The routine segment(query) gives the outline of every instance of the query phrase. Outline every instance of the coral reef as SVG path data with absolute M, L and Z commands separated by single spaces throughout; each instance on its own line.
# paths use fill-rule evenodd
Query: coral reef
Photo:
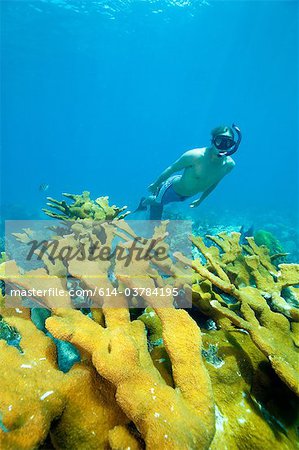
M 0 341 L 0 350 L 3 363 L 0 382 L 1 390 L 0 405 L 4 430 L 0 431 L 0 448 L 5 449 L 31 449 L 43 442 L 49 432 L 53 445 L 57 448 L 95 449 L 107 447 L 109 430 L 119 424 L 126 423 L 127 420 L 115 401 L 113 388 L 103 380 L 98 383 L 98 377 L 91 365 L 87 363 L 77 364 L 67 375 L 58 369 L 56 361 L 56 350 L 53 341 L 36 328 L 30 320 L 12 316 L 4 319 L 8 325 L 17 329 L 21 336 L 21 350 L 7 345 L 4 341 Z M 82 405 L 84 405 L 84 416 L 82 412 Z
M 115 325 L 105 329 L 78 311 L 63 310 L 55 311 L 55 316 L 47 319 L 47 327 L 57 338 L 67 340 L 91 354 L 93 363 L 98 372 L 116 387 L 116 400 L 129 419 L 133 421 L 144 440 L 147 448 L 154 449 L 161 447 L 174 449 L 191 448 L 208 448 L 214 434 L 214 425 L 213 400 L 209 378 L 200 356 L 201 341 L 199 328 L 185 311 L 168 308 L 158 308 L 156 312 L 162 323 L 162 335 L 172 366 L 172 371 L 175 384 L 174 388 L 167 385 L 153 364 L 148 352 L 144 324 L 138 320 L 131 322 L 127 313 L 128 322 L 124 326 L 124 311 L 107 308 L 104 315 L 108 322 L 110 313 Z M 188 328 L 188 344 L 185 332 Z M 117 325 L 119 315 L 120 326 Z
M 287 211 L 278 207 L 276 210 L 266 208 L 262 210 L 255 210 L 251 208 L 244 209 L 239 207 L 231 202 L 228 208 L 215 210 L 211 209 L 211 205 L 205 206 L 203 203 L 200 216 L 193 212 L 193 214 L 188 211 L 188 219 L 192 220 L 192 228 L 194 236 L 199 236 L 205 239 L 205 235 L 217 235 L 222 232 L 228 233 L 246 231 L 251 230 L 251 234 L 246 234 L 255 238 L 258 245 L 268 245 L 275 241 L 274 253 L 288 253 L 283 262 L 299 263 L 299 253 L 298 212 L 294 209 Z M 167 217 L 172 220 L 187 220 L 187 212 L 184 214 L 175 214 L 172 206 L 167 213 Z M 261 230 L 272 235 L 271 240 L 267 239 L 263 241 L 259 240 Z
M 119 208 L 114 205 L 110 206 L 108 202 L 108 197 L 100 197 L 95 200 L 90 200 L 90 194 L 87 190 L 80 194 L 76 194 L 62 193 L 65 197 L 73 201 L 69 204 L 64 200 L 60 201 L 50 197 L 47 198 L 48 202 L 47 204 L 52 210 L 47 209 L 43 209 L 46 215 L 61 220 L 94 219 L 92 220 L 98 221 L 120 219 L 124 218 L 130 212 L 126 212 L 120 215 L 126 208 L 126 206 Z M 54 213 L 53 209 L 59 211 Z
M 299 395 L 299 352 L 296 336 L 298 330 L 299 314 L 297 289 L 291 286 L 299 285 L 299 265 L 293 264 L 281 264 L 278 271 L 272 263 L 269 251 L 265 246 L 258 247 L 253 238 L 247 238 L 248 245 L 239 245 L 240 233 L 234 233 L 230 236 L 222 233 L 218 236 L 206 236 L 217 245 L 207 247 L 201 237 L 192 238 L 192 241 L 205 258 L 205 264 L 198 260 L 187 260 L 183 255 L 177 254 L 177 258 L 194 269 L 199 275 L 193 289 L 198 295 L 198 304 L 204 313 L 208 313 L 221 323 L 221 317 L 225 318 L 241 329 L 247 331 L 256 345 L 268 358 L 272 366 L 281 379 L 295 392 Z
M 81 368 L 87 364 L 90 371 L 94 370 L 90 364 L 90 358 L 100 376 L 98 389 L 103 390 L 102 381 L 112 388 L 115 407 L 120 408 L 125 419 L 109 425 L 108 435 L 101 431 L 107 442 L 117 442 L 129 435 L 129 429 L 125 430 L 123 426 L 131 421 L 148 448 L 208 448 L 214 434 L 214 410 L 211 384 L 200 354 L 201 342 L 200 329 L 186 312 L 172 307 L 172 299 L 168 299 L 168 307 L 154 309 L 161 322 L 163 341 L 171 363 L 173 386 L 168 385 L 155 366 L 148 350 L 144 323 L 140 320 L 130 320 L 125 298 L 120 295 L 115 299 L 118 307 L 106 304 L 106 299 L 100 296 L 102 310 L 93 310 L 93 319 L 78 311 L 52 307 L 56 300 L 45 297 L 39 302 L 50 307 L 55 315 L 46 319 L 46 327 L 55 338 L 65 340 L 75 344 L 82 354 Z M 69 423 L 72 419 L 77 422 L 76 415 L 68 412 L 75 409 L 73 397 L 69 395 L 73 381 L 69 381 L 79 370 L 76 364 L 66 375 L 59 371 L 55 360 L 54 373 L 47 369 L 53 382 L 51 386 L 47 385 L 46 393 L 51 392 L 51 401 L 58 405 L 57 409 L 48 407 L 46 416 L 41 410 L 44 425 L 38 424 L 38 432 L 34 433 L 36 442 L 42 442 L 49 431 L 52 443 L 58 448 L 80 448 L 81 436 L 77 435 L 77 443 L 71 442 L 75 427 Z M 44 255 L 45 269 L 36 269 L 23 277 L 14 260 L 4 263 L 11 275 L 5 275 L 5 283 L 28 289 L 32 282 L 37 290 L 59 282 L 59 289 L 65 291 L 64 302 L 68 306 L 70 299 L 64 279 L 54 275 L 55 269 L 48 257 Z M 68 273 L 84 282 L 86 287 L 94 287 L 98 282 L 98 287 L 108 286 L 110 282 L 107 271 L 110 261 L 85 261 L 79 265 L 77 261 L 69 261 L 66 268 Z M 10 349 L 15 353 L 16 362 L 9 367 L 3 381 L 9 383 L 8 374 L 11 369 L 16 377 L 14 384 L 24 390 L 23 381 L 16 367 L 23 365 L 33 367 L 42 353 L 35 346 L 36 355 L 26 351 L 25 355 L 20 355 L 15 347 Z M 14 438 L 20 448 L 29 448 L 32 443 L 28 444 L 21 439 L 22 432 L 6 411 L 3 416 L 3 425 L 7 431 L 3 432 L 4 445 L 14 445 Z M 7 318 L 21 335 L 21 348 L 26 347 L 26 331 L 37 332 L 45 344 L 44 354 L 55 347 L 50 339 L 42 334 L 30 320 L 30 327 L 14 319 Z M 137 286 L 141 279 L 130 276 L 132 268 L 128 269 L 123 261 L 118 261 L 119 282 L 128 282 L 131 287 Z M 37 389 L 44 390 L 43 381 L 29 371 L 31 383 L 28 396 L 32 395 Z M 133 272 L 142 274 L 149 265 L 149 261 L 133 263 Z M 8 397 L 1 410 L 7 411 L 8 403 L 16 405 L 17 399 L 7 389 Z M 133 231 L 125 224 L 121 224 L 114 234 L 123 235 L 129 232 L 134 235 Z M 142 280 L 143 285 L 154 287 L 154 281 L 149 275 Z M 86 227 L 75 224 L 75 231 L 80 237 L 83 229 L 86 234 Z M 60 238 L 60 245 L 69 244 L 72 236 Z M 165 226 L 156 230 L 156 237 L 165 235 Z M 112 238 L 107 226 L 103 224 L 107 241 Z M 53 356 L 46 358 L 49 364 L 54 365 Z M 93 448 L 86 439 L 83 448 Z M 79 430 L 85 437 L 85 429 L 81 423 Z M 55 418 L 55 426 L 48 429 Z M 34 321 L 41 328 L 39 320 Z M 188 342 L 185 332 L 188 328 Z M 28 397 L 26 404 L 31 404 Z M 130 435 L 130 442 L 135 437 Z M 81 392 L 82 397 L 88 394 Z M 57 268 L 61 275 L 61 267 Z M 161 284 L 163 278 L 158 277 Z M 8 351 L 5 346 L 3 353 Z
M 253 238 L 247 238 L 247 244 L 240 244 L 240 233 L 206 236 L 212 245 L 200 237 L 192 237 L 198 259 L 191 260 L 178 253 L 172 259 L 166 242 L 167 222 L 155 228 L 153 236 L 169 256 L 162 261 L 158 257 L 134 259 L 128 266 L 125 259 L 62 259 L 54 264 L 48 251 L 42 255 L 43 268 L 33 270 L 25 277 L 15 261 L 6 261 L 0 265 L 0 277 L 8 287 L 17 286 L 21 288 L 55 286 L 64 292 L 62 303 L 47 295 L 38 299 L 39 308 L 5 308 L 1 300 L 0 348 L 3 364 L 0 389 L 4 394 L 0 400 L 0 446 L 4 449 L 32 449 L 49 442 L 56 449 L 158 449 L 186 449 L 296 448 L 296 403 L 298 392 L 298 300 L 299 266 L 294 264 L 275 265 L 276 257 L 264 246 L 258 246 Z M 103 221 L 95 228 L 87 218 L 93 206 L 84 207 L 85 219 L 80 218 L 77 209 L 71 212 L 59 202 L 60 219 L 71 216 L 77 220 L 69 226 L 69 233 L 57 237 L 59 250 L 70 246 L 78 252 L 82 251 L 82 243 L 93 248 L 100 235 L 102 244 L 111 245 L 116 237 L 121 249 L 128 251 L 137 234 L 122 219 L 109 223 Z M 175 308 L 175 296 L 163 297 L 145 294 L 145 290 L 169 287 L 187 291 L 191 274 L 194 307 L 187 311 Z M 97 292 L 87 308 L 68 292 L 72 284 L 91 290 L 97 288 Z M 60 342 L 71 345 L 60 350 L 67 355 L 68 349 L 75 349 L 80 358 L 73 360 L 63 371 L 58 363 Z M 143 289 L 137 297 L 124 296 L 124 288 Z M 149 241 L 138 241 L 138 249 L 149 253 Z M 89 202 L 89 195 L 72 198 L 80 203 Z M 114 297 L 107 295 L 107 288 L 119 290 Z M 25 242 L 26 236 L 17 235 L 18 239 Z M 186 267 L 192 267 L 192 273 L 186 272 Z
M 286 253 L 278 240 L 271 232 L 267 231 L 260 229 L 262 230 L 257 230 L 254 234 L 254 240 L 257 245 L 260 246 L 264 245 L 268 248 L 270 256 L 272 257 L 271 260 L 274 261 L 285 262 L 286 258 L 288 255 L 288 253 Z
M 277 377 L 266 357 L 257 348 L 248 334 L 233 329 L 225 330 L 218 329 L 207 332 L 202 327 L 203 335 L 203 347 L 211 357 L 205 357 L 206 363 L 211 380 L 216 407 L 216 433 L 211 446 L 212 450 L 223 448 L 234 449 L 241 448 L 256 449 L 261 448 L 265 449 L 278 448 L 287 449 L 296 448 L 298 417 L 297 398 Z

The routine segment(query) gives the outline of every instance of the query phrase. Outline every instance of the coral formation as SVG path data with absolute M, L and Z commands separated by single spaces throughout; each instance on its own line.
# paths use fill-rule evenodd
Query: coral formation
M 271 232 L 267 231 L 260 229 L 262 230 L 257 230 L 254 234 L 254 239 L 255 243 L 259 246 L 263 245 L 267 247 L 271 256 L 278 255 L 286 256 L 287 255 L 284 251 L 280 243 Z
M 179 449 L 186 448 L 208 448 L 214 433 L 214 425 L 213 400 L 209 378 L 200 357 L 201 342 L 199 329 L 185 311 L 168 308 L 157 309 L 157 314 L 162 322 L 164 342 L 172 364 L 172 370 L 175 383 L 175 389 L 167 385 L 153 364 L 148 352 L 144 326 L 140 320 L 129 322 L 129 315 L 127 326 L 123 325 L 123 311 L 119 311 L 121 326 L 103 328 L 78 311 L 62 310 L 55 311 L 55 316 L 47 319 L 47 327 L 58 339 L 66 339 L 91 354 L 93 363 L 98 372 L 116 387 L 116 400 L 129 419 L 133 421 L 149 449 L 164 448 Z M 104 315 L 109 317 L 110 311 L 108 307 Z M 188 344 L 184 332 L 188 328 Z M 117 311 L 111 312 L 116 320 Z
M 298 306 L 297 290 L 291 287 L 299 284 L 299 265 L 293 264 L 279 264 L 279 270 L 273 265 L 267 248 L 263 246 L 257 246 L 253 238 L 247 238 L 248 245 L 239 245 L 240 233 L 234 233 L 230 236 L 223 233 L 218 236 L 208 236 L 216 245 L 208 247 L 200 237 L 192 238 L 193 242 L 205 258 L 205 263 L 198 260 L 187 260 L 183 255 L 177 254 L 177 258 L 194 269 L 199 275 L 193 291 L 198 294 L 198 304 L 204 313 L 209 313 L 221 323 L 222 316 L 241 329 L 247 331 L 256 345 L 268 358 L 273 368 L 283 381 L 295 392 L 299 395 L 299 351 L 296 341 L 296 325 L 299 321 L 299 309 L 286 300 L 292 298 Z
M 299 266 L 294 264 L 274 265 L 275 257 L 265 246 L 258 246 L 253 238 L 247 238 L 247 244 L 240 244 L 240 233 L 206 236 L 212 243 L 211 247 L 200 237 L 191 237 L 199 259 L 191 260 L 178 253 L 174 261 L 165 240 L 168 223 L 163 223 L 154 230 L 153 236 L 169 256 L 162 261 L 154 257 L 133 260 L 129 266 L 124 259 L 102 260 L 62 259 L 54 264 L 48 251 L 42 255 L 43 268 L 32 270 L 26 278 L 14 260 L 5 262 L 0 267 L 1 279 L 5 280 L 7 291 L 10 286 L 41 288 L 55 285 L 64 292 L 62 304 L 47 296 L 38 299 L 40 308 L 5 308 L 1 301 L 0 353 L 4 362 L 0 382 L 1 397 L 0 402 L 0 444 L 3 449 L 29 449 L 39 447 L 46 439 L 56 449 L 158 449 L 198 449 L 278 448 L 287 449 L 296 447 L 296 395 L 298 391 L 298 300 Z M 89 194 L 73 198 L 75 206 L 71 213 L 63 204 L 53 202 L 63 214 L 58 218 L 76 218 L 65 235 L 58 237 L 58 249 L 70 246 L 80 253 L 83 243 L 92 247 L 100 235 L 102 243 L 112 246 L 113 239 L 121 240 L 120 248 L 127 252 L 136 235 L 127 222 L 116 220 L 111 225 L 102 221 L 96 228 L 90 222 L 79 218 L 83 211 L 86 217 L 93 217 L 93 202 L 89 203 Z M 188 311 L 175 308 L 176 298 L 141 294 L 137 297 L 126 297 L 123 289 L 152 289 L 171 286 L 187 293 L 190 276 L 185 267 L 193 267 L 191 273 L 194 308 Z M 99 288 L 88 309 L 68 292 L 72 284 L 89 289 Z M 62 354 L 74 348 L 80 357 L 61 370 L 57 342 L 72 346 L 62 348 Z M 146 253 L 149 249 L 149 241 L 140 241 L 137 246 Z M 118 293 L 113 297 L 107 295 L 107 288 L 118 288 Z M 26 241 L 26 236 L 17 235 L 18 239 Z
M 154 365 L 148 350 L 144 323 L 140 320 L 130 321 L 125 299 L 118 295 L 117 302 L 118 308 L 106 305 L 105 298 L 100 298 L 103 311 L 95 321 L 78 311 L 70 309 L 52 309 L 55 314 L 46 320 L 47 328 L 55 338 L 67 340 L 76 345 L 88 362 L 92 361 L 99 374 L 101 380 L 115 390 L 113 398 L 126 420 L 116 422 L 109 428 L 108 439 L 112 443 L 124 438 L 129 434 L 122 426 L 132 420 L 149 449 L 161 445 L 165 448 L 207 448 L 214 435 L 214 423 L 213 400 L 209 377 L 200 355 L 201 342 L 200 329 L 186 312 L 171 307 L 172 299 L 169 300 L 169 308 L 155 308 L 161 322 L 163 341 L 171 362 L 174 387 L 168 385 Z M 74 409 L 73 400 L 68 395 L 70 387 L 67 381 L 78 371 L 76 364 L 67 375 L 60 372 L 59 389 L 55 384 L 55 375 L 52 373 L 53 385 L 45 392 L 51 392 L 52 400 L 59 403 L 59 408 L 44 418 L 46 425 L 41 433 L 35 433 L 37 441 L 41 442 L 45 437 L 52 421 L 56 418 L 54 430 L 52 426 L 50 433 L 53 444 L 60 448 L 63 442 L 66 448 L 81 448 L 77 445 L 70 446 L 71 439 L 66 430 L 74 430 L 73 425 L 68 424 L 67 419 L 75 421 L 74 415 L 66 411 Z M 65 303 L 69 304 L 70 298 L 63 280 L 54 276 L 54 267 L 45 254 L 43 260 L 47 269 L 37 269 L 29 273 L 29 277 L 20 277 L 20 270 L 14 261 L 6 262 L 6 268 L 10 274 L 5 276 L 6 283 L 28 289 L 31 281 L 39 288 L 60 281 L 59 288 L 65 290 Z M 110 261 L 84 261 L 81 268 L 76 261 L 69 261 L 67 272 L 84 282 L 85 286 L 107 286 L 109 282 L 107 271 Z M 12 431 L 15 424 L 3 414 L 3 423 L 8 431 L 4 438 L 12 443 L 15 435 Z M 141 281 L 124 272 L 125 266 L 122 260 L 118 266 L 121 281 Z M 15 324 L 21 336 L 21 345 L 26 345 L 25 332 L 19 322 Z M 37 384 L 32 386 L 29 392 L 34 392 L 42 381 L 31 374 L 29 379 Z M 17 353 L 15 366 L 20 365 L 23 357 L 25 366 L 29 365 L 27 359 Z M 133 272 L 144 272 L 144 263 L 140 260 L 140 268 L 133 264 Z M 131 230 L 128 226 L 120 224 L 120 228 L 116 233 L 120 234 Z M 153 281 L 148 275 L 142 283 L 155 286 Z M 15 436 L 20 448 L 26 448 L 27 443 L 22 443 L 21 438 Z M 41 338 L 53 349 L 53 343 L 43 334 Z M 22 384 L 22 380 L 18 380 L 18 372 L 11 366 L 16 376 L 15 385 Z M 46 297 L 42 303 L 53 307 L 53 301 Z M 61 245 L 70 241 L 70 237 L 59 238 Z M 157 236 L 165 234 L 165 230 L 157 229 Z M 84 448 L 93 448 L 86 439 Z M 16 402 L 16 398 L 11 398 L 8 390 L 9 402 Z M 36 358 L 29 353 L 30 361 L 36 362 Z M 106 240 L 112 236 L 106 228 Z M 58 390 L 61 394 L 58 400 L 54 395 Z M 189 331 L 187 343 L 185 332 L 186 327 Z M 40 333 L 30 321 L 30 327 Z M 34 319 L 40 328 L 39 320 Z M 76 232 L 81 232 L 77 225 Z M 2 409 L 7 410 L 6 403 Z M 52 356 L 49 361 L 53 365 Z M 135 438 L 130 435 L 130 440 Z
M 1 390 L 0 406 L 2 415 L 2 422 L 6 431 L 0 431 L 0 448 L 5 449 L 32 449 L 42 442 L 50 431 L 52 442 L 55 448 L 94 449 L 107 447 L 109 439 L 109 432 L 114 426 L 128 423 L 127 419 L 115 402 L 115 395 L 113 387 L 98 376 L 88 360 L 75 366 L 69 373 L 65 374 L 57 368 L 55 344 L 28 319 L 18 317 L 19 313 L 15 311 L 15 316 L 5 317 L 5 321 L 10 327 L 14 327 L 21 334 L 21 350 L 7 345 L 4 341 L 0 341 L 0 350 L 3 363 L 0 382 Z M 82 405 L 84 405 L 84 416 L 82 412 Z
M 267 359 L 257 348 L 248 334 L 232 328 L 228 330 L 213 330 L 206 332 L 203 328 L 203 347 L 208 352 L 212 347 L 212 357 L 205 357 L 212 384 L 216 407 L 216 433 L 211 446 L 211 450 L 217 450 L 221 448 L 233 449 L 242 448 L 254 449 L 261 448 L 265 449 L 278 448 L 285 449 L 296 448 L 298 419 L 297 400 L 295 396 L 275 375 Z
M 76 194 L 62 193 L 65 197 L 72 200 L 72 203 L 68 204 L 65 200 L 59 201 L 50 197 L 47 198 L 48 201 L 47 206 L 49 206 L 53 210 L 46 209 L 42 210 L 49 216 L 61 220 L 91 219 L 98 221 L 118 219 L 124 218 L 130 212 L 126 212 L 121 215 L 119 214 L 126 209 L 126 206 L 119 208 L 114 205 L 110 206 L 108 202 L 108 197 L 100 197 L 95 200 L 90 200 L 90 194 L 87 190 L 80 194 Z M 59 211 L 58 213 L 51 210 Z

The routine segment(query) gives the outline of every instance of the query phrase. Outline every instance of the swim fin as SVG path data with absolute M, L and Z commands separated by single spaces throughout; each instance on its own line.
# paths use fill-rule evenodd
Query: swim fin
M 134 212 L 145 211 L 147 210 L 147 206 L 143 204 L 143 203 L 146 198 L 147 197 L 142 197 L 137 208 Z

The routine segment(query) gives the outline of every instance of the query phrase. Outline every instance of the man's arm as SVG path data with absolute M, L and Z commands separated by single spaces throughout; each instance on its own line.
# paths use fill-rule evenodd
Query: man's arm
M 192 150 L 185 152 L 180 158 L 171 165 L 165 169 L 156 181 L 150 185 L 148 189 L 154 194 L 155 194 L 160 185 L 174 173 L 184 169 L 192 165 L 192 164 L 194 160 L 194 152 L 195 151 Z
M 190 207 L 193 208 L 199 206 L 203 201 L 216 187 L 219 183 L 219 180 L 218 182 L 209 187 L 206 191 L 204 191 L 200 198 L 194 201 L 190 204 Z

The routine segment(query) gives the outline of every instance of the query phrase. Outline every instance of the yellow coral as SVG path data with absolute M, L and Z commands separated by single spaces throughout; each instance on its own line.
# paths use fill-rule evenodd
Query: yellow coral
M 268 449 L 277 448 L 278 441 L 279 448 L 287 450 L 296 446 L 296 428 L 295 395 L 285 387 L 283 383 L 279 383 L 266 358 L 256 347 L 248 334 L 234 330 L 226 331 L 219 330 L 206 332 L 203 337 L 204 347 L 208 352 L 214 348 L 217 353 L 210 358 L 206 355 L 206 365 L 211 378 L 216 405 L 216 433 L 211 446 L 211 450 L 217 450 L 221 447 L 234 450 L 240 448 L 259 448 Z M 287 403 L 289 408 L 288 416 L 285 411 Z M 288 428 L 288 435 L 285 434 Z
M 294 320 L 298 320 L 298 309 L 292 306 L 282 297 L 281 291 L 286 287 L 299 283 L 299 265 L 289 265 L 283 264 L 279 266 L 279 273 L 271 262 L 270 256 L 266 248 L 257 246 L 252 238 L 248 238 L 248 245 L 244 248 L 251 256 L 241 256 L 242 247 L 235 240 L 241 236 L 235 233 L 232 238 L 222 233 L 219 237 L 210 238 L 222 248 L 224 253 L 206 247 L 200 237 L 193 241 L 203 253 L 209 263 L 205 266 L 199 260 L 191 261 L 180 254 L 176 254 L 177 258 L 182 262 L 191 267 L 200 275 L 199 282 L 194 288 L 199 295 L 198 301 L 203 305 L 203 312 L 210 313 L 213 308 L 217 314 L 213 315 L 216 320 L 221 316 L 230 320 L 233 324 L 249 332 L 252 339 L 257 346 L 268 358 L 279 377 L 299 396 L 299 348 L 295 345 L 296 339 L 288 317 Z M 241 261 L 242 270 L 255 280 L 255 286 L 248 285 L 244 287 L 236 276 L 234 264 L 237 260 L 239 269 Z M 212 287 L 212 286 L 235 299 L 235 304 L 231 302 L 227 303 Z M 210 281 L 210 292 L 204 294 L 201 287 L 202 279 Z M 273 312 L 265 299 L 269 299 L 273 309 L 280 312 Z M 234 256 L 232 249 L 239 249 Z M 239 313 L 235 313 L 234 309 L 238 309 Z
M 204 346 L 216 345 L 223 363 L 217 368 L 201 358 L 202 336 L 199 328 L 186 311 L 173 309 L 173 297 L 144 296 L 144 303 L 149 306 L 139 319 L 131 321 L 126 298 L 120 293 L 112 298 L 99 290 L 93 306 L 101 306 L 92 310 L 92 318 L 70 308 L 53 308 L 54 315 L 47 320 L 47 328 L 57 338 L 72 342 L 81 350 L 83 362 L 74 366 L 67 375 L 57 370 L 55 348 L 51 340 L 35 328 L 22 308 L 1 309 L 7 321 L 17 328 L 22 336 L 21 345 L 25 353 L 0 342 L 3 359 L 12 361 L 0 382 L 4 396 L 1 438 L 3 449 L 24 449 L 36 447 L 50 434 L 54 447 L 69 449 L 123 448 L 140 449 L 146 444 L 147 449 L 205 449 L 255 447 L 272 448 L 277 439 L 285 450 L 294 440 L 293 431 L 288 424 L 288 437 L 278 428 L 285 425 L 282 420 L 272 431 L 259 409 L 258 398 L 261 391 L 273 390 L 273 396 L 277 392 L 262 368 L 272 371 L 270 364 L 287 386 L 296 391 L 297 341 L 296 337 L 298 312 L 281 294 L 284 289 L 296 297 L 299 270 L 297 265 L 281 265 L 276 269 L 266 249 L 257 246 L 251 238 L 246 246 L 240 245 L 238 232 L 228 236 L 223 234 L 209 237 L 216 245 L 208 247 L 201 238 L 193 238 L 193 242 L 204 255 L 206 262 L 188 260 L 181 255 L 175 264 L 170 257 L 161 262 L 156 259 L 135 261 L 128 268 L 123 261 L 115 261 L 114 273 L 119 291 L 124 288 L 174 286 L 188 290 L 186 282 L 194 279 L 193 293 L 200 310 L 220 324 L 223 329 L 203 333 Z M 31 279 L 21 280 L 19 268 L 12 262 L 7 263 L 12 273 L 3 277 L 9 284 L 32 288 L 31 281 L 38 286 L 54 283 L 65 291 L 66 306 L 71 305 L 65 283 L 59 277 L 69 274 L 87 288 L 113 288 L 108 274 L 111 261 L 62 261 L 59 265 L 53 264 L 47 251 L 42 259 L 46 268 L 31 272 Z M 136 235 L 126 222 L 116 221 L 113 226 L 103 223 L 96 228 L 88 221 L 78 221 L 70 227 L 72 234 L 59 238 L 58 249 L 70 245 L 77 250 L 81 244 L 91 246 L 97 241 L 97 232 L 102 231 L 107 244 L 111 245 L 114 235 L 122 239 L 122 248 L 129 249 Z M 165 222 L 154 230 L 154 237 L 168 253 L 168 246 L 163 240 L 167 234 Z M 22 376 L 21 364 L 31 365 L 28 378 Z M 215 393 L 217 424 L 216 436 L 212 385 Z M 85 214 L 93 209 L 85 195 Z M 196 272 L 186 274 L 185 265 L 191 265 Z M 37 420 L 31 423 L 32 407 L 36 410 Z M 108 208 L 105 198 L 97 204 L 103 209 Z M 12 415 L 8 407 L 15 404 L 16 415 Z M 52 299 L 44 297 L 40 302 L 47 305 Z M 139 245 L 147 250 L 148 242 Z M 238 331 L 233 325 L 248 333 Z M 33 340 L 37 345 L 31 349 Z
M 93 363 L 99 373 L 116 386 L 116 400 L 125 413 L 135 424 L 144 439 L 148 449 L 165 448 L 177 449 L 198 448 L 208 448 L 214 433 L 214 421 L 213 400 L 209 378 L 202 362 L 200 354 L 201 341 L 199 328 L 185 311 L 165 308 L 155 310 L 162 323 L 165 346 L 172 364 L 172 369 L 176 390 L 167 385 L 153 365 L 148 352 L 144 326 L 140 320 L 129 322 L 126 326 L 103 328 L 78 311 L 56 310 L 56 316 L 47 319 L 46 326 L 56 337 L 67 340 L 91 353 Z M 188 329 L 188 345 L 186 339 L 185 329 Z M 108 316 L 111 312 L 108 308 L 104 316 Z
M 21 335 L 21 346 L 23 354 L 17 349 L 7 345 L 4 341 L 0 341 L 1 359 L 3 363 L 1 370 L 0 385 L 1 394 L 0 405 L 3 427 L 0 431 L 0 448 L 4 450 L 25 450 L 35 448 L 42 443 L 50 431 L 52 443 L 58 448 L 85 450 L 90 449 L 107 448 L 109 441 L 109 431 L 117 425 L 123 425 L 129 422 L 115 401 L 115 390 L 111 384 L 99 376 L 88 362 L 76 365 L 67 375 L 58 369 L 56 362 L 56 349 L 53 341 L 36 328 L 30 320 L 14 317 L 5 317 L 6 322 L 17 329 Z M 55 426 L 50 427 L 55 418 Z M 81 411 L 84 404 L 84 415 Z
M 18 349 L 7 345 L 4 341 L 0 341 L 0 348 L 2 364 L 0 381 L 1 389 L 0 408 L 2 415 L 2 421 L 8 432 L 0 431 L 0 448 L 18 450 L 34 448 L 45 439 L 49 431 L 51 421 L 61 414 L 64 406 L 64 393 L 62 385 L 63 373 L 56 368 L 56 352 L 54 343 L 35 327 L 30 321 L 12 317 L 6 319 L 8 324 L 17 328 L 22 336 L 21 346 L 25 353 L 20 353 Z

